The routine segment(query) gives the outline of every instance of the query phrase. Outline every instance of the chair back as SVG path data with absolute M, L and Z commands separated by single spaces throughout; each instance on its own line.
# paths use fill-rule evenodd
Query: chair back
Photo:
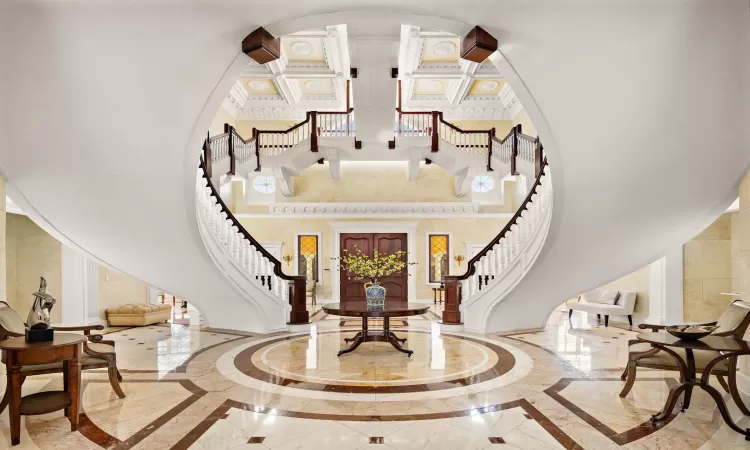
M 19 315 L 5 302 L 0 301 L 0 340 L 4 340 L 10 337 L 14 336 L 25 335 L 25 324 Z
M 739 339 L 743 338 L 747 329 L 750 324 L 750 304 L 741 300 L 735 300 L 726 309 L 719 318 L 716 324 L 719 328 L 713 332 L 713 336 L 722 336 L 733 337 Z

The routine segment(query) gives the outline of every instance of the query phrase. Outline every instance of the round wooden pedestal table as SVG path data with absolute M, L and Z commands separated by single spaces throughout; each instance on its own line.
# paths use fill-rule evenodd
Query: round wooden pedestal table
M 388 342 L 399 351 L 411 356 L 414 351 L 405 348 L 400 344 L 407 342 L 405 338 L 398 338 L 390 329 L 390 318 L 411 316 L 424 314 L 429 311 L 429 305 L 401 302 L 387 302 L 381 307 L 368 307 L 367 301 L 352 301 L 332 304 L 325 304 L 322 308 L 326 313 L 331 315 L 362 318 L 362 329 L 352 338 L 345 339 L 346 342 L 353 342 L 350 346 L 338 352 L 338 356 L 351 352 L 364 342 Z M 368 318 L 383 318 L 383 331 L 369 331 L 368 326 Z
M 750 429 L 743 429 L 736 425 L 730 415 L 723 397 L 719 391 L 709 384 L 712 369 L 721 361 L 743 355 L 750 355 L 750 342 L 727 337 L 709 336 L 693 341 L 683 340 L 664 332 L 638 334 L 637 339 L 650 343 L 652 346 L 668 353 L 675 359 L 684 377 L 684 381 L 674 386 L 670 391 L 665 404 L 661 411 L 652 417 L 652 423 L 664 420 L 670 416 L 680 396 L 684 391 L 684 397 L 681 410 L 689 409 L 693 387 L 699 387 L 708 393 L 715 402 L 724 421 L 733 430 L 745 436 L 745 440 L 750 441 Z M 716 356 L 707 365 L 702 372 L 702 376 L 698 379 L 696 372 L 694 350 L 706 350 L 716 352 Z M 685 359 L 671 349 L 685 349 Z
M 27 343 L 24 337 L 16 337 L 0 341 L 0 349 L 2 349 L 2 362 L 6 364 L 7 378 L 6 398 L 9 402 L 9 409 L 11 440 L 12 445 L 18 445 L 20 441 L 20 416 L 45 414 L 64 409 L 71 424 L 71 431 L 76 431 L 79 422 L 80 400 L 80 359 L 82 351 L 82 345 L 87 339 L 85 335 L 69 333 L 55 333 L 53 341 L 36 343 Z M 63 362 L 64 391 L 45 391 L 21 397 L 21 388 L 25 378 L 22 371 L 22 366 L 56 363 Z

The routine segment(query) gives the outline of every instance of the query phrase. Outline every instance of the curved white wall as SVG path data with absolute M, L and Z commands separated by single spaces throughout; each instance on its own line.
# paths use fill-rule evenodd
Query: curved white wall
M 476 23 L 498 36 L 513 71 L 507 75 L 538 128 L 555 174 L 555 211 L 547 244 L 527 279 L 498 307 L 512 306 L 512 325 L 499 310 L 491 329 L 534 327 L 544 322 L 538 302 L 550 309 L 569 295 L 618 277 L 653 259 L 664 247 L 685 240 L 715 218 L 730 202 L 730 192 L 747 166 L 747 48 L 748 10 L 746 1 L 574 1 L 528 0 L 524 2 L 490 0 L 446 3 L 438 0 L 415 0 L 408 5 L 415 11 L 454 18 L 457 22 L 420 16 L 394 16 L 405 7 L 401 0 L 292 0 L 271 5 L 159 5 L 110 2 L 98 5 L 3 4 L 0 14 L 0 77 L 0 167 L 31 206 L 63 236 L 105 262 L 144 281 L 180 295 L 203 309 L 211 326 L 261 330 L 265 327 L 258 309 L 236 292 L 213 266 L 198 235 L 194 212 L 194 174 L 201 142 L 212 117 L 239 71 L 244 55 L 235 61 L 241 39 L 260 24 L 272 24 L 294 16 L 300 19 L 268 27 L 273 30 L 303 29 L 314 23 L 346 23 L 347 18 L 378 20 L 385 18 L 461 33 Z M 312 14 L 349 7 L 361 11 L 323 16 Z

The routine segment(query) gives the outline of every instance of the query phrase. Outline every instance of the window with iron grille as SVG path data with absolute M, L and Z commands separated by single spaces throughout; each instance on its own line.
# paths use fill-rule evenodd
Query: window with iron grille
M 442 280 L 444 275 L 448 275 L 448 260 L 449 236 L 445 234 L 433 234 L 429 236 L 429 250 L 428 254 L 429 260 L 429 283 L 440 283 Z
M 319 250 L 318 235 L 298 235 L 298 253 L 297 257 L 298 265 L 298 274 L 319 282 L 318 266 Z

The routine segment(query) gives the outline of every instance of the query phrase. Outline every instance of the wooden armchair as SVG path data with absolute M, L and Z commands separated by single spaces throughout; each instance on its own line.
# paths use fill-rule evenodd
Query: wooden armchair
M 681 380 L 685 379 L 683 365 L 676 358 L 686 359 L 685 350 L 676 348 L 668 350 L 656 348 L 641 340 L 635 339 L 629 341 L 629 357 L 626 369 L 620 378 L 626 382 L 619 396 L 624 398 L 631 389 L 635 381 L 637 368 L 641 367 L 660 370 L 668 370 L 679 371 Z M 739 299 L 730 304 L 717 321 L 699 325 L 715 325 L 719 327 L 712 335 L 742 339 L 750 323 L 750 304 Z M 725 391 L 729 392 L 743 414 L 750 415 L 750 411 L 741 400 L 737 386 L 737 358 L 729 358 L 716 365 L 712 371 Z M 694 350 L 696 373 L 702 373 L 707 364 L 714 358 L 717 352 L 709 350 Z M 666 329 L 666 325 L 656 325 L 640 324 L 639 329 L 650 329 L 655 332 Z
M 104 340 L 101 334 L 91 335 L 92 330 L 103 330 L 103 325 L 94 325 L 92 326 L 64 327 L 55 327 L 55 331 L 66 332 L 82 331 L 84 335 L 88 337 L 88 342 L 84 343 L 81 361 L 81 369 L 86 370 L 102 368 L 107 368 L 111 386 L 120 399 L 126 397 L 118 382 L 122 381 L 122 377 L 116 365 L 115 342 L 110 340 Z M 0 301 L 0 340 L 25 335 L 25 324 L 21 318 L 7 303 Z M 67 372 L 63 370 L 63 363 L 59 363 L 24 366 L 22 370 L 23 377 L 54 373 L 63 373 L 63 382 L 67 390 Z M 0 402 L 0 413 L 7 407 L 9 400 L 8 390 Z

